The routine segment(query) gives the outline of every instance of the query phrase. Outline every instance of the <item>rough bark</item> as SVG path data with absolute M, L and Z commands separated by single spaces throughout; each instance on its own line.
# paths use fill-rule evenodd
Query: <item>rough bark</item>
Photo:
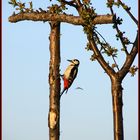
M 122 110 L 123 104 L 123 98 L 122 91 L 123 89 L 121 83 L 120 78 L 116 77 L 117 78 L 112 79 L 112 98 L 113 114 L 114 130 L 114 140 L 124 140 L 123 125 L 123 108 Z
M 56 22 L 51 22 L 50 24 L 51 28 L 50 39 L 50 62 L 49 75 L 50 93 L 50 98 L 49 96 L 50 102 L 48 118 L 49 136 L 49 140 L 59 140 L 59 130 L 60 124 L 59 126 L 60 120 L 60 86 L 60 73 L 59 75 L 60 68 L 59 70 L 60 62 L 60 23 Z
M 38 21 L 45 21 L 43 22 L 49 21 L 53 21 L 64 22 L 76 25 L 84 25 L 84 21 L 81 17 L 77 16 L 70 15 L 64 14 L 55 14 L 45 13 L 39 12 L 41 13 L 32 12 L 34 13 L 21 13 L 13 15 L 9 17 L 9 22 L 15 23 L 21 21 L 27 20 Z M 99 15 L 93 19 L 93 24 L 109 24 L 113 23 L 113 21 L 115 17 L 111 15 Z

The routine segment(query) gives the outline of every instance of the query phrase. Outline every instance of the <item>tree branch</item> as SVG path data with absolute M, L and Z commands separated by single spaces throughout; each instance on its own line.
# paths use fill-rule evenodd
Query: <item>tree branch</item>
M 81 17 L 77 16 L 70 15 L 64 14 L 55 14 L 45 13 L 39 12 L 41 13 L 33 12 L 31 13 L 23 13 L 15 14 L 9 17 L 9 22 L 15 23 L 21 21 L 27 20 L 38 21 L 45 21 L 43 22 L 49 21 L 53 21 L 64 22 L 76 25 L 82 25 L 86 24 L 83 22 L 85 22 Z M 99 15 L 93 19 L 93 24 L 112 24 L 113 22 L 114 16 L 110 15 Z
M 96 58 L 99 63 L 105 71 L 110 77 L 114 76 L 115 72 L 106 62 L 98 49 L 94 40 L 95 39 L 88 39 L 91 46 L 91 48 L 97 57 Z
M 129 71 L 130 68 L 138 52 L 138 34 L 137 34 L 133 47 L 130 53 L 126 58 L 126 60 L 120 71 L 118 72 L 120 77 L 122 78 L 120 79 L 123 79 Z
M 129 8 L 124 8 L 125 4 L 120 1 L 122 0 L 118 0 L 120 4 L 127 13 L 136 24 L 138 25 L 138 21 L 133 15 L 130 11 L 130 10 L 127 9 Z
M 82 5 L 81 1 L 79 0 L 77 0 L 75 1 L 78 7 L 81 7 Z
M 100 52 L 103 48 L 105 52 L 106 50 L 106 49 L 101 42 L 97 34 L 96 37 L 98 41 L 101 46 L 101 49 Z M 112 54 L 112 58 L 117 69 L 119 72 L 119 68 L 116 61 L 114 56 Z M 99 34 L 102 39 L 103 39 L 106 44 L 108 44 L 108 43 L 105 39 L 98 31 L 94 29 L 95 31 L 95 33 L 96 31 L 98 35 Z
M 127 56 L 129 54 L 125 45 L 124 40 L 123 42 L 123 38 L 120 34 L 119 36 L 120 32 L 119 28 L 116 22 L 116 20 L 114 20 L 115 30 L 116 28 L 117 34 L 118 34 L 122 45 Z M 114 8 L 110 7 L 110 12 L 111 10 L 112 15 L 114 15 L 113 9 Z
M 61 0 L 61 2 L 73 7 L 76 8 L 79 6 L 75 5 L 73 0 L 71 1 Z

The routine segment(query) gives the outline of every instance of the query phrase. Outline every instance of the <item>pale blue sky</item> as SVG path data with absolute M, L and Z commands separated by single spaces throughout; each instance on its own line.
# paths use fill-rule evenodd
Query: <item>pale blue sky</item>
M 48 135 L 48 122 L 49 94 L 48 76 L 49 70 L 49 41 L 48 39 L 50 31 L 49 23 L 26 21 L 16 23 L 9 23 L 8 18 L 14 10 L 8 3 L 8 1 L 3 0 L 2 7 L 2 23 L 3 42 L 2 53 L 2 63 L 3 77 L 2 81 L 3 93 L 2 97 L 3 101 L 3 116 L 3 127 L 2 136 L 3 140 L 49 140 Z M 102 139 L 109 140 L 113 140 L 112 99 L 111 97 L 110 80 L 97 62 L 91 62 L 90 57 L 92 53 L 85 50 L 87 40 L 85 34 L 84 35 L 81 27 L 66 24 L 62 23 L 61 26 L 61 73 L 63 73 L 68 63 L 66 60 L 76 58 L 80 60 L 79 72 L 76 79 L 66 95 L 64 94 L 61 101 L 61 133 L 60 140 L 87 140 L 91 139 L 102 140 Z M 129 73 L 123 81 L 123 86 L 124 90 L 123 99 L 124 104 L 123 108 L 124 120 L 124 131 L 126 140 L 134 140 L 138 139 L 138 80 L 138 73 L 135 77 L 131 77 Z M 98 29 L 112 46 L 116 46 L 120 50 L 120 44 L 115 39 L 114 35 L 115 31 L 112 29 L 112 25 L 98 25 Z M 121 17 L 125 17 L 124 24 L 121 29 L 126 30 L 126 33 L 131 40 L 134 41 L 137 29 L 135 25 L 124 12 L 117 12 Z M 109 9 L 106 9 L 105 0 L 100 1 L 94 0 L 94 6 L 99 14 L 104 14 L 109 13 Z M 45 0 L 35 1 L 37 0 L 32 0 L 36 9 L 40 7 L 47 8 L 49 1 Z M 137 5 L 136 1 L 129 0 L 125 0 L 127 4 L 132 6 L 132 12 L 137 18 Z M 121 66 L 125 55 L 122 52 L 117 60 Z M 82 87 L 85 90 L 75 90 L 78 86 Z M 70 9 L 71 13 L 75 9 Z M 137 65 L 137 60 L 133 63 Z M 26 2 L 30 1 L 24 0 Z

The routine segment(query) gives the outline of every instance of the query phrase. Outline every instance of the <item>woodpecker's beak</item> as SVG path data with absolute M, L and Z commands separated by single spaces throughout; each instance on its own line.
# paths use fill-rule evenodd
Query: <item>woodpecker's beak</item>
M 72 62 L 72 60 L 68 60 L 66 61 Z

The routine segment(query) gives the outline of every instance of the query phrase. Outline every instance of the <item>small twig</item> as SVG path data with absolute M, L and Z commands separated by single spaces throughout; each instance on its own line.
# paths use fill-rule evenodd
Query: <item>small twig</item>
M 96 36 L 98 40 L 100 45 L 101 45 L 101 49 L 103 48 L 106 52 L 106 50 L 102 44 L 98 36 L 97 37 L 97 33 Z M 95 30 L 101 37 L 107 45 L 108 44 L 109 44 L 101 34 L 96 30 Z M 119 68 L 115 59 L 113 55 L 112 58 L 115 64 L 118 71 L 119 71 Z M 100 51 L 101 51 L 102 50 L 100 50 Z
M 97 35 L 98 33 L 107 45 L 108 44 L 104 37 L 95 29 L 94 29 L 96 33 L 97 31 Z
M 132 19 L 138 26 L 138 21 L 133 15 L 130 11 L 131 10 L 129 10 L 125 8 L 124 7 L 124 3 L 121 2 L 121 0 L 118 0 L 120 4 L 122 7 Z
M 112 55 L 112 58 L 118 71 L 119 71 L 119 68 L 116 61 L 114 57 Z
M 120 40 L 126 54 L 126 55 L 130 55 L 129 54 L 125 45 L 123 41 L 123 40 L 122 36 L 119 36 Z M 114 22 L 115 28 L 118 34 L 120 33 L 120 31 L 116 22 L 115 20 Z M 110 12 L 111 10 L 112 15 L 114 15 L 113 9 L 114 8 L 110 7 Z
M 138 32 L 135 40 L 131 51 L 130 50 L 130 55 L 127 56 L 125 61 L 122 67 L 119 72 L 119 75 L 121 79 L 123 79 L 129 71 L 130 68 L 135 59 L 135 58 L 138 53 L 138 38 L 139 40 L 138 36 Z
M 88 38 L 89 42 L 91 46 L 91 48 L 96 56 L 98 56 L 97 59 L 97 60 L 102 67 L 105 71 L 110 77 L 116 73 L 113 68 L 110 67 L 103 57 L 96 44 L 94 38 L 92 39 Z
M 74 1 L 70 1 L 62 0 L 60 1 L 66 4 L 75 8 L 79 7 L 78 6 L 74 4 Z
M 75 2 L 79 8 L 80 6 L 81 8 L 82 4 L 80 0 L 75 0 Z

